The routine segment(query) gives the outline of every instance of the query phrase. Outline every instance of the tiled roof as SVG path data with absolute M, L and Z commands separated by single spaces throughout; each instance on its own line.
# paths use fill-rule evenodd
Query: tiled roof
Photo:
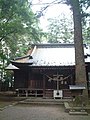
M 73 52 L 74 54 L 74 48 L 37 48 L 37 49 L 33 55 L 32 58 L 33 56 L 33 65 L 37 65 L 38 67 L 38 65 L 45 66 L 60 66 L 67 65 L 71 65 L 75 64 L 74 61 L 75 63 L 74 59 L 75 59 Z
M 34 63 L 30 66 L 71 66 L 75 65 L 75 53 L 74 44 L 35 44 L 37 45 L 33 45 L 32 44 L 33 50 L 31 54 L 31 55 L 33 59 L 29 59 L 29 58 L 25 61 L 23 62 L 28 63 Z M 85 62 L 90 62 L 90 57 L 88 56 L 87 56 L 90 52 L 90 51 L 89 47 L 84 46 L 84 53 L 87 57 L 85 58 Z

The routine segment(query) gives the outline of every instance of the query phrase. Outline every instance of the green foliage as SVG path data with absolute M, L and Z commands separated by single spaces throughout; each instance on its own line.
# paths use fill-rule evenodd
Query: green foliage
M 22 36 L 23 39 L 23 36 L 22 35 L 26 36 L 27 36 L 33 40 L 33 39 L 37 41 L 39 40 L 40 42 L 40 38 L 38 32 L 39 30 L 40 32 L 40 28 L 38 26 L 38 21 L 32 11 L 29 5 L 28 0 L 7 0 L 9 1 L 5 0 L 0 0 L 0 22 L 1 20 L 0 25 L 0 41 L 5 40 L 3 41 L 7 41 L 8 38 L 12 36 L 12 37 L 17 36 L 15 37 L 20 37 Z
M 77 95 L 79 96 L 75 96 L 75 98 L 72 104 L 74 104 L 72 105 L 76 107 L 77 106 L 85 107 L 84 106 L 88 105 L 89 101 L 87 101 L 85 96 L 81 95 Z
M 0 0 L 0 80 L 2 81 L 4 78 L 5 74 L 6 74 L 4 70 L 8 63 L 9 63 L 10 59 L 12 59 L 19 56 L 25 55 L 27 50 L 30 49 L 30 44 L 32 43 L 41 42 L 41 37 L 42 39 L 43 34 L 42 30 L 39 27 L 39 22 L 38 20 L 32 11 L 31 8 L 30 4 L 28 0 Z
M 39 25 L 38 27 L 39 22 L 33 13 L 30 7 L 30 2 L 29 4 L 28 0 L 0 0 L 0 36 L 1 46 L 5 48 L 7 47 L 9 50 L 9 54 L 12 55 L 8 57 L 13 57 L 17 56 L 18 51 L 20 51 L 21 50 L 17 50 L 21 47 L 25 46 L 25 47 L 31 43 L 40 42 L 41 36 L 42 38 L 43 33 L 39 27 Z M 4 45 L 2 46 L 3 42 L 4 40 Z
M 74 101 L 73 102 L 74 105 L 77 106 L 82 106 L 82 97 L 80 96 L 76 96 Z
M 89 44 L 90 44 L 90 27 L 88 27 L 84 26 L 83 31 L 83 37 L 84 43 Z
M 48 42 L 55 43 L 61 42 L 65 43 L 69 43 L 73 42 L 73 23 L 72 19 L 66 18 L 64 14 L 62 14 L 56 18 L 52 18 L 47 21 L 49 21 L 48 30 Z
M 84 24 L 86 24 L 86 20 L 89 16 L 90 18 L 90 12 L 88 10 L 90 6 L 90 0 L 79 0 L 79 4 L 81 15 L 83 25 Z M 71 5 L 72 6 L 72 1 L 73 1 L 75 5 L 75 0 L 64 0 L 64 3 L 65 1 L 67 5 Z M 72 9 L 72 7 L 70 8 Z

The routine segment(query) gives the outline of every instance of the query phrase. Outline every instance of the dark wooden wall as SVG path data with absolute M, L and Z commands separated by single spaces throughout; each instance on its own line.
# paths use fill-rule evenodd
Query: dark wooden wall
M 18 70 L 14 72 L 14 87 L 15 89 L 20 88 L 27 88 L 28 86 L 28 82 L 27 84 L 28 80 L 28 72 L 24 70 Z
M 48 75 L 50 77 L 54 77 L 52 76 L 57 74 L 57 73 L 61 75 L 65 75 L 63 76 L 65 77 L 69 76 L 65 81 L 59 82 L 59 89 L 68 89 L 69 87 L 69 85 L 74 84 L 75 84 L 74 80 L 75 82 L 75 76 L 74 78 L 75 74 L 74 76 L 74 71 L 73 71 L 70 69 L 66 70 L 68 69 L 63 70 L 65 69 L 61 70 L 49 69 L 43 70 L 39 69 L 41 70 L 37 69 L 35 69 L 37 70 L 33 69 L 30 71 L 29 72 L 28 87 L 30 88 L 34 88 L 43 89 L 45 86 L 45 89 L 57 89 L 57 81 L 52 81 L 54 80 L 49 81 Z

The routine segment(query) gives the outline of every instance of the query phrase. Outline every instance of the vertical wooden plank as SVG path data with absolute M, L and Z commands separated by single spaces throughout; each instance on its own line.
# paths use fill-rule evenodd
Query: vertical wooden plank
M 45 75 L 43 75 L 43 97 L 45 97 Z

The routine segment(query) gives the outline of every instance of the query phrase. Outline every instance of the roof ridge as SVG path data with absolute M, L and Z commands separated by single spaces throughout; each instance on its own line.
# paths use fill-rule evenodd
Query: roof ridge
M 56 47 L 74 47 L 74 44 L 72 43 L 46 43 L 44 44 L 40 43 L 42 44 L 32 44 L 32 47 L 36 46 L 38 48 L 44 48 L 42 47 L 46 48 L 50 48 L 51 46 L 51 48 Z

